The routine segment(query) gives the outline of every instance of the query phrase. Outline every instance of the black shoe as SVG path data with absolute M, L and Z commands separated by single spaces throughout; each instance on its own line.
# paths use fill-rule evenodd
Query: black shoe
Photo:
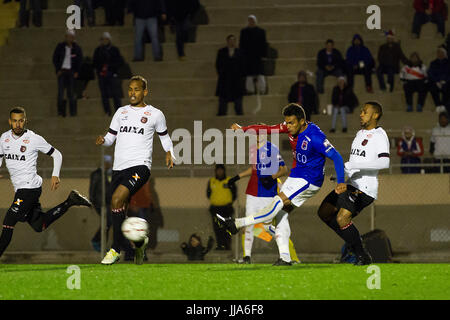
M 72 190 L 69 195 L 67 200 L 68 200 L 71 206 L 83 206 L 92 207 L 92 203 L 84 196 L 81 194 L 76 190 Z
M 280 258 L 272 265 L 275 266 L 292 266 L 292 262 L 287 262 L 283 260 Z
M 344 133 L 348 132 L 347 131 L 347 128 L 343 128 L 342 131 Z
M 335 133 L 335 129 L 332 128 L 332 130 L 331 128 L 329 132 L 331 133 Z
M 249 256 L 244 256 L 243 259 L 242 263 L 245 264 L 251 264 L 251 257 Z
M 216 222 L 220 225 L 218 226 L 223 227 L 232 235 L 238 233 L 238 230 L 235 224 L 235 219 L 231 217 L 227 217 L 225 218 L 217 214 L 216 215 Z
M 362 255 L 357 255 L 356 262 L 353 264 L 359 266 L 368 265 L 372 263 L 372 258 L 365 248 L 364 251 Z

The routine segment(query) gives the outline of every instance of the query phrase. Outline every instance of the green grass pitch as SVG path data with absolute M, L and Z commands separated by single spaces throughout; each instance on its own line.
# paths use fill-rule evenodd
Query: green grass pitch
M 22 265 L 8 264 L 0 265 L 0 300 L 15 299 L 19 300 L 88 299 L 114 299 L 125 300 L 129 299 L 162 300 L 261 300 L 350 299 L 450 299 L 450 264 L 376 264 L 380 269 L 380 289 L 368 289 L 367 282 L 377 285 L 373 278 L 368 280 L 375 273 L 368 273 L 367 266 L 359 266 L 335 264 L 301 264 L 290 267 L 276 267 L 266 264 L 240 265 L 236 264 L 145 264 L 140 266 L 120 263 L 110 266 L 88 264 L 80 265 L 80 289 L 68 289 L 67 284 L 75 285 L 75 273 L 67 273 L 68 265 L 58 264 Z

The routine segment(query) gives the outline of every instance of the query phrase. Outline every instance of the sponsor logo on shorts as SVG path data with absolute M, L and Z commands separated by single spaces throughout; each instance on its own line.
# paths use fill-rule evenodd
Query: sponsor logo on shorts
M 16 201 L 13 203 L 17 205 L 20 206 L 21 202 L 22 202 L 24 201 L 18 198 L 17 201 Z
M 132 177 L 136 180 L 134 181 L 138 181 L 140 178 L 140 177 L 136 172 Z

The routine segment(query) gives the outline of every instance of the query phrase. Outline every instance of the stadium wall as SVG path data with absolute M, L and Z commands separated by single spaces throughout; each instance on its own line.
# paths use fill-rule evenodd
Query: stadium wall
M 394 252 L 411 253 L 450 249 L 450 176 L 446 174 L 435 174 L 431 175 L 380 175 L 379 197 L 375 204 L 375 227 L 386 231 L 391 241 Z M 206 186 L 208 178 L 166 178 L 155 178 L 155 187 L 160 199 L 163 217 L 163 227 L 158 230 L 158 245 L 155 252 L 180 253 L 179 244 L 187 239 L 193 232 L 197 232 L 206 240 L 209 235 L 213 235 L 211 218 L 208 209 L 209 204 L 206 198 Z M 35 233 L 27 224 L 19 224 L 14 231 L 14 236 L 8 251 L 34 251 L 49 250 L 66 251 L 75 250 L 79 251 L 92 250 L 90 242 L 100 223 L 98 215 L 92 210 L 81 208 L 73 208 L 61 219 L 43 233 Z M 293 213 L 290 218 L 292 233 L 292 239 L 298 251 L 306 253 L 323 253 L 338 252 L 342 244 L 341 240 L 318 219 L 316 212 L 321 201 L 334 186 L 332 182 L 326 180 L 319 194 Z M 76 189 L 87 195 L 89 184 L 88 179 L 63 179 L 61 186 L 57 191 L 51 193 L 49 180 L 44 180 L 41 203 L 44 208 L 51 208 L 64 200 L 71 189 Z M 1 180 L 0 189 L 5 196 L 0 199 L 1 220 L 12 201 L 13 195 L 11 184 L 6 180 Z M 362 234 L 371 230 L 371 209 L 367 208 L 355 221 Z M 247 180 L 238 181 L 239 198 L 234 207 L 243 215 L 245 208 L 245 189 Z M 256 238 L 254 249 L 255 253 L 274 252 L 276 246 L 273 241 L 268 243 Z

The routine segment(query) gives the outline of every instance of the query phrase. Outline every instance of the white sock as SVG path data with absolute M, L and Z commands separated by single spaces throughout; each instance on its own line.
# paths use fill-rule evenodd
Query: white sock
M 253 216 L 249 216 L 242 218 L 235 219 L 235 224 L 238 229 L 247 226 L 272 220 L 284 206 L 282 199 L 278 195 L 273 198 L 273 200 L 270 205 L 266 207 Z
M 254 226 L 252 225 L 247 227 L 246 227 L 245 231 L 244 240 L 244 255 L 247 256 L 251 256 L 252 246 L 254 237 L 253 232 L 253 230 Z
M 282 217 L 278 223 L 275 230 L 275 237 L 281 259 L 289 263 L 291 260 L 289 249 L 289 240 L 291 233 L 290 226 L 288 220 L 288 213 L 284 211 L 280 211 L 280 214 L 283 213 Z

